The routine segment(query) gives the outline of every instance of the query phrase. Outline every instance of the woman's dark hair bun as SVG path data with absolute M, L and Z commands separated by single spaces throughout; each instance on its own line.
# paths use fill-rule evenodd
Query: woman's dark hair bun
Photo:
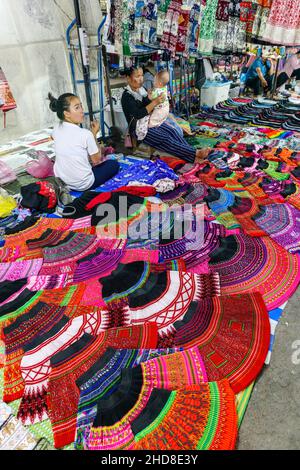
M 62 95 L 60 95 L 58 99 L 56 98 L 49 92 L 48 94 L 48 98 L 50 102 L 49 106 L 50 110 L 56 113 L 57 113 L 58 118 L 62 121 L 64 121 L 65 117 L 64 113 L 70 109 L 70 105 L 73 98 L 77 98 L 75 97 L 77 96 L 71 93 L 66 93 Z
M 58 99 L 56 99 L 49 91 L 48 96 L 48 98 L 50 102 L 49 106 L 50 110 L 57 113 L 58 109 Z
M 123 72 L 120 73 L 121 76 L 125 76 L 130 77 L 134 71 L 138 70 L 139 69 L 143 67 L 141 66 L 135 65 L 137 66 L 133 66 L 125 68 Z

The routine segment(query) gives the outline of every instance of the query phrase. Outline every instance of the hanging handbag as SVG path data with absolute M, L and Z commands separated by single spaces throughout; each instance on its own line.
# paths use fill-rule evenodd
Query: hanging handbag
M 126 134 L 124 140 L 124 146 L 127 148 L 133 148 L 133 144 L 131 136 L 129 132 L 126 132 Z
M 133 148 L 134 146 L 134 140 L 130 133 L 130 127 L 132 123 L 135 118 L 133 117 L 130 122 L 127 128 L 124 139 L 124 146 L 127 148 Z

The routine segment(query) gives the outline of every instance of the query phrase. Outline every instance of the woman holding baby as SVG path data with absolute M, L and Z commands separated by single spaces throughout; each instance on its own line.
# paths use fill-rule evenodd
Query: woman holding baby
M 183 136 L 182 129 L 169 118 L 169 105 L 167 93 L 167 87 L 169 80 L 169 73 L 165 70 L 157 73 L 154 80 L 154 89 L 147 94 L 146 90 L 143 87 L 143 68 L 131 68 L 126 71 L 127 80 L 128 84 L 122 96 L 122 108 L 129 126 L 129 131 L 132 136 L 136 137 L 139 142 L 142 142 L 160 151 L 165 152 L 190 162 L 203 159 L 208 155 L 210 149 L 195 149 L 187 143 Z

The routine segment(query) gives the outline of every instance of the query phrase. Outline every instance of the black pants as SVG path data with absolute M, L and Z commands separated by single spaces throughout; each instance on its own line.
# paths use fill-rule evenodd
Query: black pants
M 289 80 L 289 76 L 284 72 L 282 72 L 282 74 L 281 72 L 277 78 L 276 88 L 279 88 L 280 87 Z
M 296 69 L 295 69 L 292 74 L 292 77 L 296 77 L 296 80 L 300 80 L 300 68 Z
M 260 92 L 262 88 L 262 85 L 260 80 L 259 77 L 256 77 L 252 79 L 248 79 L 245 84 L 245 86 L 251 88 L 256 96 L 257 95 L 260 93 Z M 265 81 L 266 80 L 268 85 L 263 89 L 266 91 L 271 89 L 273 81 L 273 76 L 274 75 L 265 77 Z
M 278 88 L 280 87 L 290 79 L 290 78 L 285 72 L 281 72 L 278 77 L 277 80 L 276 88 Z M 296 77 L 296 80 L 300 80 L 300 70 L 299 68 L 295 70 L 294 70 L 291 76 L 292 77 Z
M 115 176 L 119 171 L 120 166 L 119 163 L 115 160 L 108 160 L 92 168 L 95 177 L 95 181 L 93 185 L 90 189 L 94 189 L 105 183 L 107 181 Z

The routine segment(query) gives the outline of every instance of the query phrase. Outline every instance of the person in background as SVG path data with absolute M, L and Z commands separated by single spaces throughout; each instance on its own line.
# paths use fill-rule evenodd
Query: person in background
M 131 68 L 125 71 L 127 78 L 128 85 L 124 90 L 121 101 L 124 114 L 128 123 L 130 133 L 133 137 L 137 137 L 136 132 L 138 122 L 151 114 L 155 107 L 163 103 L 165 99 L 164 95 L 160 95 L 152 101 L 148 96 L 146 90 L 142 87 L 144 79 L 142 68 Z M 211 150 L 210 148 L 202 149 L 196 149 L 188 144 L 176 127 L 171 126 L 166 121 L 159 126 L 151 128 L 146 127 L 145 136 L 141 141 L 147 145 L 161 151 L 183 159 L 189 162 L 205 159 Z
M 268 59 L 266 55 L 260 56 L 262 57 L 257 57 L 248 70 L 246 76 L 245 82 L 245 86 L 253 90 L 254 95 L 255 99 L 259 94 L 262 87 L 265 93 L 271 90 L 273 79 L 273 74 L 274 74 L 272 61 Z
M 298 50 L 296 54 L 291 55 L 286 61 L 284 67 L 280 73 L 277 78 L 276 88 L 278 89 L 279 88 L 291 79 L 292 77 L 296 77 L 296 80 L 300 80 L 300 50 Z
M 81 191 L 94 189 L 103 184 L 117 174 L 119 170 L 119 163 L 114 160 L 108 160 L 103 162 L 103 158 L 99 147 L 96 138 L 99 128 L 99 124 L 96 120 L 91 123 L 91 131 L 80 127 L 84 120 L 84 113 L 82 104 L 78 96 L 70 93 L 63 94 L 57 100 L 50 92 L 47 97 L 50 101 L 50 110 L 56 113 L 60 121 L 55 127 L 52 136 L 55 146 L 55 152 L 56 156 L 55 160 L 54 171 L 55 176 L 61 179 L 70 189 Z
M 153 88 L 154 84 L 154 76 L 148 68 L 145 66 L 142 67 L 143 71 L 144 77 L 143 87 L 148 91 L 149 91 Z

